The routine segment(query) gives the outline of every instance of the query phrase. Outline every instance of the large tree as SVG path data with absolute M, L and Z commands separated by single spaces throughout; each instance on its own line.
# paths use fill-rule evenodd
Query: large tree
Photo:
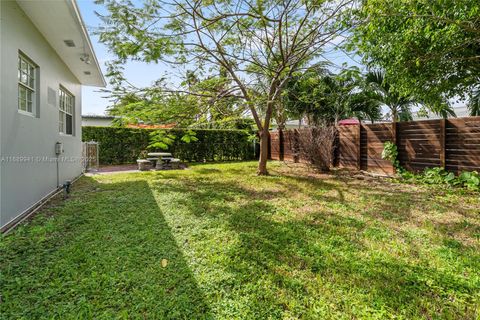
M 107 74 L 110 80 L 111 88 L 102 90 L 110 97 L 112 104 L 107 110 L 110 115 L 119 116 L 116 123 L 123 124 L 130 124 L 140 122 L 154 124 L 170 124 L 185 128 L 190 126 L 201 127 L 236 127 L 245 120 L 246 107 L 240 98 L 233 94 L 224 91 L 229 87 L 229 80 L 222 71 L 204 78 L 192 71 L 187 70 L 182 78 L 178 88 L 174 89 L 169 88 L 165 78 L 158 79 L 153 86 L 137 87 L 124 78 L 122 71 L 122 66 L 114 62 L 109 65 Z
M 480 2 L 472 0 L 450 0 L 440 1 L 418 0 L 364 0 L 360 2 L 347 22 L 356 24 L 353 33 L 351 49 L 357 50 L 364 58 L 365 63 L 372 67 L 380 67 L 386 71 L 386 75 L 396 90 L 404 96 L 414 95 L 421 100 L 433 111 L 438 113 L 444 109 L 445 103 L 453 98 L 469 99 L 480 87 Z M 478 108 L 471 102 L 471 114 L 479 114 Z
M 200 117 L 205 114 L 205 111 L 196 98 L 182 94 L 172 94 L 166 95 L 147 90 L 143 90 L 139 92 L 127 94 L 115 100 L 112 106 L 107 109 L 108 115 L 117 116 L 115 123 L 122 126 L 124 125 L 141 123 L 150 124 L 157 124 L 174 125 L 182 127 L 187 127 L 198 122 Z
M 196 70 L 208 73 L 210 68 L 217 70 L 221 67 L 228 79 L 227 84 L 216 96 L 233 95 L 243 100 L 248 107 L 258 129 L 261 142 L 258 174 L 263 175 L 268 174 L 267 167 L 269 127 L 279 97 L 292 74 L 306 67 L 318 57 L 324 47 L 344 31 L 345 26 L 337 22 L 339 16 L 353 4 L 354 0 L 315 0 L 311 1 L 299 0 L 234 0 L 211 1 L 193 0 L 148 0 L 141 7 L 130 1 L 106 0 L 97 2 L 105 4 L 109 14 L 103 17 L 106 25 L 102 30 L 100 38 L 118 57 L 117 63 L 121 64 L 128 59 L 150 62 L 164 62 L 174 65 L 182 65 L 194 66 Z M 258 83 L 268 78 L 268 85 L 260 93 Z

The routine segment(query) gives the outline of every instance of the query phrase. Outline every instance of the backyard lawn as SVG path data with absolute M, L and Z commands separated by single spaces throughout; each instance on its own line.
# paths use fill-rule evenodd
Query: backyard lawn
M 32 220 L 0 239 L 0 319 L 111 319 L 115 318 L 136 319 L 296 319 L 479 319 L 480 313 L 480 194 L 370 180 L 361 180 L 345 176 L 319 176 L 299 166 L 270 163 L 271 177 L 255 177 L 256 162 L 196 165 L 182 171 L 123 173 L 85 177 L 75 184 L 70 199 L 53 201 Z

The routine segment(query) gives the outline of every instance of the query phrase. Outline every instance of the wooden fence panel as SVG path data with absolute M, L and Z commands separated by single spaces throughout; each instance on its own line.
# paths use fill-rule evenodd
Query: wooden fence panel
M 458 173 L 462 171 L 480 171 L 480 117 L 460 118 L 404 122 L 361 125 L 341 126 L 337 127 L 339 135 L 338 154 L 337 162 L 340 168 L 359 169 L 389 174 L 393 173 L 394 169 L 390 162 L 381 158 L 385 142 L 391 141 L 397 144 L 400 164 L 407 169 L 413 171 L 421 171 L 428 167 L 445 167 L 446 170 Z M 275 160 L 281 159 L 282 152 L 286 161 L 301 161 L 305 159 L 298 159 L 298 150 L 296 150 L 298 135 L 302 135 L 302 130 L 289 130 L 283 132 L 283 139 L 280 139 L 277 132 L 271 132 L 271 158 Z M 282 141 L 283 148 L 279 147 Z
M 308 136 L 306 137 L 312 137 L 312 133 L 311 129 L 303 128 L 305 129 L 296 129 L 299 141 L 298 142 L 297 146 L 298 150 L 297 155 L 297 162 L 304 163 L 309 163 L 310 160 L 305 157 L 308 152 L 303 149 L 303 144 L 310 141 L 310 138 L 306 139 L 306 141 L 300 141 L 302 135 L 302 137 Z
M 394 174 L 394 168 L 390 161 L 382 159 L 382 154 L 385 142 L 394 140 L 393 136 L 392 123 L 378 123 L 380 124 L 361 125 L 361 169 L 369 171 L 387 174 Z
M 280 160 L 280 141 L 279 132 L 277 131 L 274 131 L 270 132 L 270 158 L 273 160 Z
M 450 119 L 446 120 L 445 136 L 445 165 L 447 170 L 459 173 L 462 171 L 480 171 L 480 117 L 470 117 L 466 118 Z
M 400 164 L 408 170 L 417 172 L 423 170 L 427 167 L 436 167 L 441 166 L 442 143 L 441 128 L 441 120 L 427 120 L 425 121 L 399 122 L 397 125 L 398 139 L 397 144 Z
M 350 126 L 338 126 L 339 136 L 339 149 L 338 153 L 339 157 L 338 162 L 340 167 L 352 169 L 358 169 L 359 161 L 360 150 L 359 149 L 360 143 L 359 128 L 355 124 Z
M 297 160 L 297 153 L 295 149 L 296 142 L 295 144 L 295 142 L 297 133 L 296 130 L 287 130 L 289 131 L 284 131 L 284 140 L 283 138 L 284 144 L 284 159 L 285 161 L 289 161 L 296 162 Z

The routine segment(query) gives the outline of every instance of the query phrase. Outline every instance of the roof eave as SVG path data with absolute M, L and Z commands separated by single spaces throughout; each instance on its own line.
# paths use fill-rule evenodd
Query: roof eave
M 89 86 L 106 87 L 106 82 L 100 67 L 94 50 L 83 20 L 78 6 L 75 0 L 45 0 L 41 1 L 17 0 L 16 1 L 26 15 L 72 73 L 77 79 L 80 84 Z M 65 40 L 74 40 L 74 47 L 66 46 Z M 87 55 L 90 59 L 90 63 L 85 63 L 81 58 Z
M 92 57 L 96 67 L 101 77 L 102 84 L 103 85 L 99 87 L 106 87 L 106 82 L 98 61 L 97 57 L 93 48 L 89 34 L 85 27 L 85 24 L 81 15 L 80 9 L 79 8 L 75 0 L 69 0 L 73 7 L 73 9 L 75 13 L 83 33 L 83 36 L 89 48 L 90 52 L 92 52 Z

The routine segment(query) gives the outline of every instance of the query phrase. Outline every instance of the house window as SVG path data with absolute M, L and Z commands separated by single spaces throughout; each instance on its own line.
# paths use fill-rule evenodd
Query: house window
M 61 86 L 59 92 L 59 132 L 64 134 L 73 135 L 73 130 L 74 100 L 74 96 Z
M 28 113 L 33 115 L 35 110 L 36 94 L 36 72 L 37 66 L 22 54 L 19 54 L 18 61 L 18 110 Z

